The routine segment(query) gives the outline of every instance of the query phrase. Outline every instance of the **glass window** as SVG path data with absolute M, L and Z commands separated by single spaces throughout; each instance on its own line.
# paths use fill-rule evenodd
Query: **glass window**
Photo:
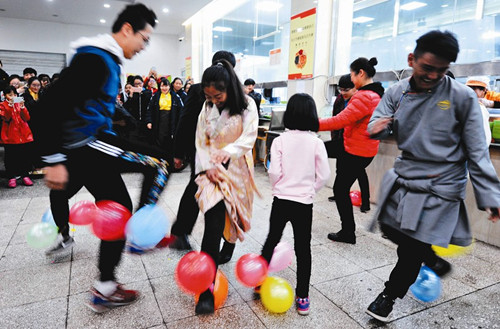
M 252 78 L 258 83 L 274 81 L 282 81 L 287 80 L 290 17 L 291 7 L 290 1 L 283 0 L 249 1 L 224 17 L 214 22 L 212 26 L 212 51 L 225 50 L 233 52 L 238 60 L 236 71 L 241 79 Z
M 493 60 L 500 58 L 500 0 L 484 0 L 484 9 L 477 6 L 478 2 L 471 0 L 401 0 L 396 13 L 396 0 L 361 0 L 354 3 L 352 29 L 351 60 L 361 57 L 377 57 L 379 63 L 377 67 L 378 71 L 398 70 L 407 67 L 407 55 L 414 50 L 416 38 L 433 29 L 448 30 L 452 32 L 457 36 L 461 49 L 457 60 L 457 64 L 474 63 Z

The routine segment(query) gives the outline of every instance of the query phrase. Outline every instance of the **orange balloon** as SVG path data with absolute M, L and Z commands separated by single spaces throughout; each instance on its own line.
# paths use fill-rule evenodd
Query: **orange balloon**
M 217 272 L 215 281 L 213 295 L 214 293 L 214 309 L 218 309 L 224 305 L 227 299 L 228 293 L 228 282 L 227 278 L 220 268 Z M 195 295 L 195 302 L 197 305 L 199 298 L 199 294 Z

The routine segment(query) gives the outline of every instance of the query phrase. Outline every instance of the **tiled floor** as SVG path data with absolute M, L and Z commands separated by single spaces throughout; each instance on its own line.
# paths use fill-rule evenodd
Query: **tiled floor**
M 251 252 L 259 253 L 266 237 L 272 198 L 267 176 L 262 167 L 256 167 L 256 180 L 263 197 L 255 200 L 252 227 L 244 242 L 238 243 L 232 262 L 221 266 L 229 280 L 229 295 L 225 306 L 209 316 L 195 316 L 193 298 L 179 291 L 173 277 L 175 266 L 184 253 L 168 249 L 162 249 L 141 256 L 125 254 L 117 272 L 120 281 L 128 287 L 141 290 L 143 296 L 137 303 L 101 314 L 95 314 L 83 306 L 97 271 L 96 264 L 98 241 L 85 227 L 76 227 L 74 233 L 76 242 L 71 257 L 58 264 L 51 264 L 40 250 L 30 249 L 24 237 L 29 228 L 40 219 L 48 207 L 48 193 L 41 179 L 36 179 L 34 187 L 20 186 L 13 190 L 5 188 L 4 180 L 0 180 L 0 303 L 0 328 L 256 328 L 375 328 L 383 325 L 363 312 L 381 290 L 396 260 L 395 245 L 376 234 L 365 231 L 372 213 L 364 214 L 355 209 L 355 215 L 358 226 L 356 246 L 330 242 L 325 235 L 340 228 L 336 205 L 327 201 L 332 189 L 325 188 L 317 195 L 314 210 L 312 250 L 313 262 L 310 293 L 311 313 L 306 317 L 298 315 L 293 308 L 281 315 L 270 314 L 253 295 L 252 290 L 241 285 L 236 279 L 234 273 L 235 262 L 242 255 Z M 471 254 L 450 260 L 455 265 L 452 274 L 443 280 L 443 293 L 437 301 L 429 303 L 418 302 L 410 293 L 402 300 L 397 300 L 388 328 L 500 328 L 500 249 L 477 241 Z M 189 175 L 187 171 L 172 175 L 160 203 L 172 221 Z M 132 195 L 137 200 L 140 184 L 140 175 L 126 174 L 125 178 Z M 199 250 L 203 229 L 203 221 L 200 216 L 191 238 L 192 246 Z M 295 262 L 290 267 L 276 274 L 295 285 Z M 80 191 L 70 203 L 92 197 L 85 191 Z M 291 228 L 287 226 L 282 240 L 293 242 L 293 236 Z

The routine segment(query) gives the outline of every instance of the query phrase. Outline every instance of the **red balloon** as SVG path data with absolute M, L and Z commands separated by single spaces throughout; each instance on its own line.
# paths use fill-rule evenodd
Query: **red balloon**
M 352 190 L 354 191 L 351 191 L 349 195 L 350 195 L 352 205 L 360 207 L 362 203 L 361 195 L 361 192 L 357 190 Z
M 69 214 L 69 223 L 76 225 L 86 225 L 90 224 L 94 221 L 97 214 L 97 208 L 94 202 L 88 200 L 84 200 L 76 203 L 71 207 Z
M 189 294 L 200 294 L 208 289 L 214 281 L 216 270 L 215 263 L 211 257 L 207 253 L 203 252 L 192 251 L 183 256 L 177 265 L 175 272 L 175 279 L 180 289 Z
M 265 259 L 261 256 L 253 253 L 248 253 L 250 254 L 243 255 L 237 262 L 235 269 L 236 278 L 244 285 L 248 287 L 255 287 L 261 285 L 267 277 L 268 269 L 268 265 Z
M 126 207 L 116 202 L 107 200 L 96 202 L 97 209 L 97 215 L 91 227 L 94 234 L 102 240 L 111 241 L 125 239 L 125 233 L 124 233 L 126 224 L 132 214 Z

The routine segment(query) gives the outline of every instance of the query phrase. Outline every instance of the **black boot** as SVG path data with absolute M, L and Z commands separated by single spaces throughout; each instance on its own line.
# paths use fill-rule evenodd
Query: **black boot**
M 210 314 L 214 313 L 214 297 L 210 289 L 207 289 L 206 291 L 201 294 L 199 298 L 198 303 L 195 308 L 195 313 L 198 314 Z
M 426 265 L 436 273 L 439 277 L 443 277 L 450 272 L 452 267 L 450 263 L 443 259 L 443 258 L 436 256 L 436 260 L 435 264 L 431 265 L 426 263 Z
M 187 235 L 185 234 L 178 236 L 174 236 L 176 235 L 172 234 L 173 237 L 175 237 L 169 246 L 171 248 L 179 250 L 191 250 L 192 248 L 189 242 Z
M 355 244 L 356 242 L 356 237 L 353 232 L 353 234 L 347 234 L 342 231 L 342 230 L 336 233 L 329 233 L 327 238 L 333 241 L 342 242 L 351 244 Z
M 225 264 L 231 260 L 235 248 L 235 244 L 230 243 L 226 241 L 225 240 L 222 248 L 219 254 L 219 265 Z

